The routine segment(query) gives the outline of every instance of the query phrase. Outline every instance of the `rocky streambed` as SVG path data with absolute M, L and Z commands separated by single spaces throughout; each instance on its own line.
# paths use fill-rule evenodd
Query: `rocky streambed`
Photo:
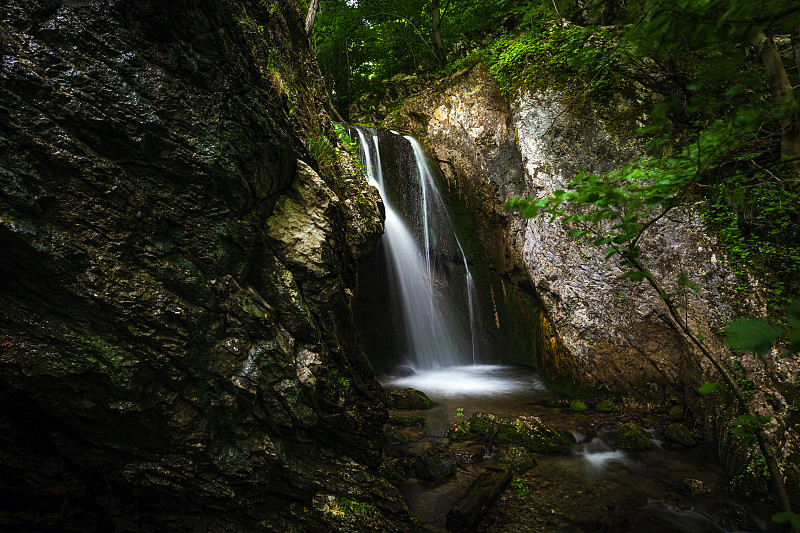
M 692 420 L 685 419 L 682 405 L 642 406 L 619 405 L 600 397 L 582 402 L 569 400 L 546 389 L 536 374 L 526 368 L 481 366 L 383 378 L 390 397 L 390 417 L 386 429 L 387 473 L 399 487 L 417 524 L 432 531 L 573 532 L 646 531 L 650 533 L 769 531 L 777 530 L 769 521 L 774 509 L 766 502 L 732 491 L 724 469 Z M 473 523 L 454 519 L 475 492 L 483 499 L 483 510 Z M 489 478 L 504 486 L 501 492 L 485 486 Z M 427 384 L 429 395 L 404 385 Z M 494 387 L 481 387 L 482 377 Z M 506 480 L 499 479 L 510 470 Z

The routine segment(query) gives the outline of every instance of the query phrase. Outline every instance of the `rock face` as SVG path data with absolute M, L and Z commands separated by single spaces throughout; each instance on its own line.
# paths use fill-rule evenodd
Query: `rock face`
M 99 531 L 394 531 L 407 529 L 407 508 L 394 488 L 375 473 L 382 460 L 378 437 L 387 414 L 384 396 L 356 340 L 349 305 L 356 258 L 366 252 L 383 231 L 377 196 L 356 172 L 353 158 L 337 148 L 324 107 L 326 98 L 295 2 L 215 2 L 204 0 L 115 2 L 11 0 L 2 11 L 0 90 L 0 305 L 0 478 L 4 487 L 23 487 L 35 491 L 60 486 L 83 487 Z
M 537 93 L 521 92 L 506 99 L 481 64 L 453 76 L 448 83 L 409 99 L 383 123 L 389 127 L 407 131 L 425 139 L 441 166 L 446 186 L 470 211 L 490 270 L 500 278 L 491 287 L 497 327 L 536 341 L 526 363 L 536 366 L 547 378 L 564 386 L 585 389 L 601 387 L 639 402 L 661 402 L 673 398 L 684 398 L 695 418 L 704 422 L 706 433 L 718 441 L 722 458 L 733 468 L 750 460 L 726 430 L 737 409 L 734 400 L 716 397 L 709 401 L 696 393 L 698 385 L 718 379 L 706 361 L 693 351 L 673 321 L 659 295 L 647 285 L 619 278 L 623 271 L 616 259 L 606 260 L 604 251 L 582 240 L 570 238 L 560 221 L 552 222 L 546 213 L 530 220 L 502 210 L 504 203 L 513 196 L 544 196 L 565 186 L 577 171 L 601 172 L 617 168 L 641 151 L 635 142 L 615 137 L 593 110 L 579 115 L 567 108 L 557 92 Z M 765 306 L 758 289 L 741 294 L 733 269 L 694 205 L 673 210 L 648 229 L 640 241 L 643 262 L 663 286 L 676 286 L 676 275 L 684 270 L 702 289 L 688 298 L 689 323 L 723 359 L 731 356 L 718 333 L 727 321 L 742 313 L 762 314 Z M 760 392 L 752 399 L 760 412 L 771 412 L 786 423 L 792 416 L 779 390 L 790 386 L 797 364 L 771 355 L 763 360 L 745 355 L 739 363 L 753 381 L 774 400 L 768 403 Z M 800 440 L 785 424 L 773 436 L 796 494 Z M 502 308 L 515 309 L 515 298 L 538 301 L 528 313 L 502 312 Z

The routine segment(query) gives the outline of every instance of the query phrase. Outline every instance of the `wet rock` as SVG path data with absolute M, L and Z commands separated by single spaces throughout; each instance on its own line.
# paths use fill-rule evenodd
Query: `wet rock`
M 430 481 L 438 481 L 446 477 L 454 475 L 457 470 L 457 462 L 454 457 L 436 455 L 431 457 L 423 458 L 417 461 L 414 466 L 414 473 L 417 478 Z
M 642 450 L 650 448 L 651 444 L 647 435 L 641 427 L 634 423 L 625 423 L 614 431 L 614 443 L 616 447 L 628 450 Z
M 408 511 L 397 490 L 380 477 L 382 427 L 387 414 L 385 397 L 359 344 L 349 306 L 358 256 L 366 254 L 382 232 L 380 207 L 353 157 L 338 148 L 328 161 L 317 161 L 299 131 L 313 132 L 333 143 L 323 84 L 295 3 L 140 0 L 136 2 L 37 2 L 9 0 L 0 12 L 3 65 L 0 100 L 0 276 L 4 284 L 0 300 L 0 429 L 0 478 L 5 486 L 86 486 L 86 501 L 104 517 L 103 531 L 364 531 L 409 529 Z M 376 511 L 370 523 L 355 516 L 343 524 L 333 511 L 345 499 L 370 503 Z
M 598 412 L 609 413 L 616 412 L 617 408 L 615 404 L 610 400 L 604 400 L 597 405 L 596 409 Z
M 424 392 L 416 390 L 412 388 L 401 388 L 399 389 L 390 389 L 385 392 L 387 392 L 389 407 L 395 409 L 411 410 L 418 409 L 429 409 L 435 404 Z
M 514 419 L 506 420 L 490 414 L 475 413 L 467 422 L 470 431 L 489 437 L 493 436 L 502 442 L 508 443 L 523 447 L 532 452 L 545 453 L 567 453 L 567 439 L 559 432 L 549 427 L 537 417 L 529 416 L 522 416 Z
M 685 407 L 682 405 L 675 405 L 670 407 L 667 413 L 670 420 L 677 421 L 683 420 L 685 415 Z
M 665 435 L 668 440 L 678 443 L 682 445 L 691 447 L 697 445 L 697 439 L 693 433 L 684 425 L 679 423 L 670 424 L 666 429 Z
M 411 367 L 405 366 L 397 366 L 389 371 L 388 374 L 395 377 L 406 377 L 415 375 L 416 373 Z
M 410 438 L 407 434 L 393 428 L 389 427 L 384 435 L 388 444 L 405 444 L 409 442 Z
M 712 493 L 711 488 L 707 484 L 702 481 L 696 479 L 686 478 L 681 481 L 685 489 L 690 495 L 695 497 L 698 496 Z
M 505 445 L 500 447 L 495 454 L 495 458 L 498 462 L 510 465 L 516 472 L 522 472 L 536 466 L 536 461 L 531 452 L 525 447 L 512 445 Z
M 458 465 L 464 465 L 475 464 L 483 461 L 485 455 L 485 451 L 483 447 L 473 447 L 469 449 L 460 451 L 454 447 L 455 458 Z

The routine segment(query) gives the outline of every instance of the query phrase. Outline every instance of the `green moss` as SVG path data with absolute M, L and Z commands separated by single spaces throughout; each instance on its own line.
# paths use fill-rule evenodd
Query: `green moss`
M 579 400 L 574 400 L 570 402 L 570 406 L 569 407 L 571 410 L 579 412 L 585 411 L 589 408 L 584 403 Z
M 565 453 L 567 450 L 567 442 L 565 437 L 560 433 L 550 428 L 543 423 L 526 421 L 526 422 L 515 421 L 510 425 L 504 425 L 500 426 L 497 436 L 498 440 L 524 447 L 530 451 L 541 453 Z
M 481 414 L 473 414 L 467 422 L 468 429 L 474 433 L 485 436 L 491 436 L 494 430 L 494 423 Z
M 665 433 L 666 437 L 671 441 L 687 446 L 695 446 L 697 443 L 697 439 L 689 430 L 685 425 L 679 423 L 675 423 L 668 426 Z
M 452 441 L 459 441 L 466 440 L 473 437 L 474 435 L 466 426 L 466 424 L 452 426 L 448 431 L 448 438 Z
M 641 450 L 648 449 L 651 445 L 650 441 L 643 429 L 638 425 L 634 423 L 626 423 L 615 430 L 614 435 L 615 445 L 619 448 L 629 450 Z
M 617 406 L 610 400 L 604 400 L 597 405 L 596 410 L 599 412 L 608 413 L 617 412 Z
M 397 426 L 408 427 L 413 426 L 419 424 L 424 424 L 425 420 L 423 416 L 417 415 L 402 416 L 400 415 L 393 415 L 388 418 L 387 423 L 391 425 Z

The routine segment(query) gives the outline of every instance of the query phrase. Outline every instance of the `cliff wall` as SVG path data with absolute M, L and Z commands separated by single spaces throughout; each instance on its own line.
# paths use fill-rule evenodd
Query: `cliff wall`
M 407 508 L 395 489 L 376 474 L 382 460 L 379 434 L 387 413 L 383 394 L 356 339 L 349 306 L 357 258 L 372 247 L 383 230 L 378 196 L 363 179 L 351 154 L 338 147 L 326 112 L 327 100 L 296 2 L 221 2 L 202 0 L 116 2 L 9 0 L 0 11 L 1 77 L 0 90 L 0 259 L 0 467 L 5 517 L 20 516 L 40 504 L 45 507 L 59 486 L 82 496 L 67 502 L 65 519 L 80 515 L 86 531 L 391 531 L 407 529 Z

